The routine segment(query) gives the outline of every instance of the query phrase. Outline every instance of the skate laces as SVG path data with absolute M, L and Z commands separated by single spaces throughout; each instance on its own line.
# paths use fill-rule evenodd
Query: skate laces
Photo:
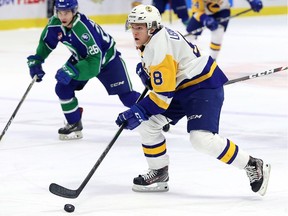
M 250 181 L 250 183 L 252 183 L 261 179 L 262 175 L 262 173 L 260 169 L 260 164 L 257 164 L 260 162 L 256 162 L 255 165 L 247 165 L 245 168 L 247 175 Z
M 154 178 L 158 173 L 158 171 L 156 170 L 149 170 L 147 174 L 143 174 L 140 176 L 142 176 L 144 180 L 148 180 Z
M 74 124 L 65 123 L 67 124 L 63 127 L 68 130 L 74 127 L 76 125 Z
M 64 121 L 64 125 L 63 129 L 68 130 L 73 129 L 73 128 L 78 126 L 76 125 L 80 122 L 77 122 L 73 124 L 69 124 L 68 122 Z

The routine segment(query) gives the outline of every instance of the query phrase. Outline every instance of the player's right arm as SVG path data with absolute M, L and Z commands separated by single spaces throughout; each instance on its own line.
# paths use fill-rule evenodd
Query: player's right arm
M 29 69 L 31 78 L 34 78 L 35 75 L 37 75 L 37 82 L 40 82 L 45 74 L 45 73 L 42 68 L 42 64 L 52 51 L 54 49 L 55 49 L 60 39 L 59 36 L 60 38 L 59 32 L 57 35 L 57 31 L 62 33 L 61 26 L 60 28 L 61 24 L 58 18 L 54 17 L 52 17 L 47 25 L 43 30 L 41 34 L 39 42 L 36 50 L 36 54 L 28 56 L 27 58 L 27 62 Z
M 36 50 L 36 55 L 40 56 L 44 60 L 48 57 L 51 52 L 56 48 L 58 43 L 62 38 L 64 36 L 61 27 L 61 23 L 59 19 L 53 16 L 49 21 L 49 22 L 45 28 L 43 30 L 40 37 L 39 43 Z

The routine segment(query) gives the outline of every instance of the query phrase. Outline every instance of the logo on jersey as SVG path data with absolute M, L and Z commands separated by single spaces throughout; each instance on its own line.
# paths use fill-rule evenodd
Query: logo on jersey
M 188 121 L 191 120 L 198 119 L 202 118 L 202 114 L 198 115 L 192 115 L 188 117 Z
M 118 82 L 111 84 L 110 85 L 111 88 L 119 86 L 124 84 L 124 81 L 119 81 L 121 82 Z
M 62 32 L 58 32 L 58 36 L 57 37 L 58 41 L 62 41 L 60 40 L 64 37 L 63 36 Z
M 89 34 L 85 33 L 80 37 L 84 40 L 82 41 L 85 41 L 86 42 L 90 40 L 90 38 Z

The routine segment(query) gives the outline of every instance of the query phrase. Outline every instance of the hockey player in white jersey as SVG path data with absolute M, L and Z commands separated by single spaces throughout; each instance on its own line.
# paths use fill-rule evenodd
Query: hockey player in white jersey
M 210 53 L 213 59 L 217 59 L 220 51 L 224 35 L 225 31 L 226 32 L 229 21 L 228 17 L 230 17 L 231 12 L 229 0 L 193 0 L 192 7 L 192 16 L 186 28 L 188 33 L 193 33 L 188 38 L 191 42 L 195 42 L 195 41 L 202 33 L 202 31 L 196 31 L 204 26 L 208 28 L 211 32 Z M 253 11 L 258 12 L 262 9 L 263 5 L 261 0 L 247 0 L 250 6 Z M 226 21 L 220 22 L 224 19 L 228 19 Z
M 218 135 L 220 114 L 224 96 L 223 85 L 228 80 L 215 61 L 209 56 L 201 55 L 196 46 L 186 41 L 184 37 L 176 31 L 162 26 L 159 11 L 152 5 L 139 5 L 130 12 L 126 25 L 131 28 L 135 43 L 141 57 L 141 62 L 137 66 L 137 72 L 143 83 L 151 89 L 146 97 L 126 111 L 119 114 L 116 122 L 119 126 L 124 124 L 125 128 L 132 130 L 137 127 L 140 134 L 143 150 L 148 163 L 149 171 L 133 179 L 133 191 L 167 191 L 169 176 L 168 172 L 169 162 L 169 157 L 166 151 L 166 140 L 161 129 L 167 122 L 167 117 L 173 126 L 183 117 L 187 116 L 187 128 L 192 146 L 197 150 L 213 157 L 225 163 L 245 170 L 249 178 L 252 190 L 262 195 L 266 193 L 270 170 L 270 165 L 265 163 L 261 160 L 251 156 L 230 140 Z

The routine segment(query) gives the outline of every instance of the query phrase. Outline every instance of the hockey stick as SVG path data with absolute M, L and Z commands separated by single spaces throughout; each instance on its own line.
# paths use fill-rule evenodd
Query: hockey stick
M 9 120 L 6 125 L 2 132 L 0 138 L 0 142 L 2 139 L 2 138 L 5 134 L 9 127 L 16 115 L 20 107 L 24 101 L 26 97 L 33 85 L 37 79 L 37 75 L 35 75 L 32 80 L 23 96 L 17 106 Z
M 234 83 L 244 81 L 250 79 L 256 78 L 259 77 L 264 76 L 278 72 L 283 71 L 288 69 L 288 66 L 284 66 L 286 67 L 280 67 L 268 70 L 254 74 L 245 76 L 240 78 L 235 78 L 237 79 L 230 80 L 223 85 L 226 85 L 232 84 Z
M 231 19 L 246 13 L 252 10 L 251 8 L 246 10 L 245 10 L 234 15 L 224 18 L 219 21 L 219 23 L 222 23 Z M 195 30 L 194 30 L 191 32 L 184 35 L 184 37 L 186 37 L 190 35 L 193 35 L 202 31 L 207 27 L 204 26 L 199 28 Z
M 120 135 L 126 125 L 122 124 L 117 132 L 97 161 L 82 183 L 81 184 L 76 190 L 66 188 L 62 186 L 55 183 L 51 183 L 49 187 L 49 191 L 54 194 L 61 197 L 70 198 L 77 198 L 80 194 L 95 172 L 96 170 L 103 160 L 108 153 L 111 148 Z M 137 99 L 136 103 L 144 98 L 147 92 L 148 92 L 148 88 L 145 88 L 145 89 L 138 99 Z
M 67 198 L 77 198 L 84 188 L 95 172 L 98 167 L 101 163 L 123 130 L 125 125 L 121 125 L 120 129 L 117 132 L 98 160 L 82 183 L 79 187 L 78 189 L 74 190 L 69 189 L 59 185 L 55 183 L 50 184 L 49 189 L 50 192 L 58 196 L 64 197 Z M 225 83 L 225 85 L 227 85 L 242 81 L 259 77 L 286 70 L 288 69 L 288 66 L 284 67 L 281 67 L 269 70 L 251 75 L 231 80 Z M 146 87 L 144 91 L 141 95 L 137 101 L 141 100 L 144 97 L 148 90 Z

